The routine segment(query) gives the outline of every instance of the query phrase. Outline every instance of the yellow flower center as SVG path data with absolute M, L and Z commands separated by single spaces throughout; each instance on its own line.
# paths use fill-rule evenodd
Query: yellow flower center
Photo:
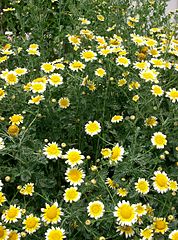
M 34 228 L 36 226 L 37 222 L 38 221 L 34 218 L 30 218 L 26 220 L 26 227 L 29 228 Z
M 11 73 L 12 74 L 8 74 L 7 77 L 7 81 L 10 83 L 16 83 L 17 79 L 16 75 Z
M 46 212 L 46 216 L 50 219 L 53 219 L 57 216 L 58 210 L 56 207 L 57 206 L 52 206 L 48 208 Z
M 53 144 L 52 144 L 47 148 L 47 152 L 52 155 L 58 155 L 59 154 L 59 150 L 57 146 Z
M 74 169 L 70 171 L 68 175 L 69 179 L 73 181 L 74 182 L 76 182 L 81 179 L 82 175 L 83 174 L 79 173 L 81 172 L 75 169 Z
M 96 205 L 91 206 L 90 210 L 92 214 L 93 213 L 95 215 L 99 214 L 102 210 L 102 207 L 98 204 L 94 204 Z
M 17 215 L 19 210 L 17 208 L 13 207 L 9 209 L 7 213 L 7 217 L 11 219 L 15 218 Z
M 161 174 L 160 174 L 156 176 L 156 180 L 157 184 L 161 187 L 167 187 L 168 183 L 168 181 L 167 177 Z
M 125 219 L 130 219 L 132 215 L 133 212 L 132 207 L 126 204 L 125 204 L 121 206 L 120 209 L 120 215 Z
M 156 220 L 155 228 L 159 230 L 162 230 L 166 228 L 166 223 L 164 221 L 160 220 L 158 220 L 157 222 Z
M 165 143 L 165 137 L 160 135 L 156 135 L 158 136 L 155 136 L 155 143 L 159 145 L 164 145 Z
M 2 238 L 5 234 L 4 228 L 1 226 L 0 227 L 0 238 Z
M 58 230 L 52 230 L 49 235 L 48 238 L 50 240 L 57 240 L 55 239 L 59 240 L 62 240 L 63 238 L 63 237 L 62 233 Z

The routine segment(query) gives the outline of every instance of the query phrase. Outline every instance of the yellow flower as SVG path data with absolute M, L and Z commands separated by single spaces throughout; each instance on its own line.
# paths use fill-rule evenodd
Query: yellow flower
M 8 240 L 20 240 L 20 233 L 19 233 L 15 230 L 11 230 L 8 236 Z
M 157 149 L 161 149 L 164 148 L 165 145 L 167 145 L 166 135 L 162 134 L 164 133 L 159 132 L 155 132 L 152 137 L 151 140 L 152 144 L 155 146 L 156 146 Z
M 177 88 L 175 88 L 169 89 L 169 92 L 166 92 L 166 97 L 168 97 L 174 104 L 177 100 L 178 103 L 178 90 L 175 89 Z
M 97 54 L 91 50 L 85 50 L 81 52 L 81 58 L 85 60 L 87 62 L 91 61 L 92 63 L 92 61 L 97 59 L 96 55 L 97 57 Z
M 97 68 L 95 71 L 95 75 L 101 77 L 101 78 L 105 76 L 106 75 L 106 71 L 102 68 Z
M 0 88 L 0 100 L 1 100 L 5 97 L 6 93 L 4 89 Z
M 100 123 L 95 120 L 96 121 L 91 122 L 93 121 L 89 121 L 85 126 L 85 131 L 88 135 L 92 136 L 96 135 L 101 132 L 101 127 Z
M 23 195 L 28 195 L 32 196 L 32 195 L 34 192 L 34 183 L 28 183 L 26 184 L 25 184 L 23 188 L 20 189 L 20 193 Z
M 57 87 L 59 85 L 63 84 L 63 77 L 59 74 L 56 73 L 49 76 L 49 83 L 54 86 Z
M 111 122 L 113 123 L 117 123 L 122 121 L 123 120 L 123 116 L 119 115 L 116 115 L 112 117 Z
M 82 62 L 74 60 L 71 64 L 70 62 L 69 68 L 73 71 L 77 71 L 78 73 L 79 69 L 81 71 L 85 68 L 85 64 L 82 63 Z
M 68 39 L 69 41 L 72 45 L 76 45 L 79 46 L 81 44 L 81 40 L 79 36 L 75 35 L 68 35 Z
M 12 123 L 12 125 L 21 125 L 19 124 L 24 122 L 23 121 L 24 117 L 20 114 L 15 114 L 8 119 L 10 119 L 10 123 Z
M 20 207 L 16 207 L 16 205 L 10 205 L 10 206 L 7 210 L 6 209 L 2 215 L 2 219 L 7 223 L 8 222 L 12 223 L 10 222 L 14 222 L 14 223 L 18 221 L 19 218 L 20 220 L 21 216 L 21 211 Z
M 70 149 L 69 149 L 63 157 L 68 160 L 65 162 L 71 166 L 75 166 L 75 165 L 83 163 L 84 156 L 82 155 L 80 150 L 74 148 Z
M 119 87 L 124 86 L 127 82 L 127 80 L 125 79 L 122 79 L 118 80 L 118 85 Z
M 120 58 L 119 56 L 116 60 L 116 64 L 119 65 L 123 65 L 124 67 L 128 67 L 130 63 L 130 60 L 128 58 L 120 56 Z
M 111 156 L 109 160 L 110 164 L 115 163 L 119 162 L 117 161 L 122 161 L 123 156 L 124 152 L 124 148 L 117 143 L 112 149 L 112 153 Z
M 149 191 L 149 185 L 148 181 L 143 178 L 139 178 L 137 182 L 135 184 L 135 188 L 137 192 L 143 194 L 143 195 L 148 193 Z
M 8 128 L 7 132 L 10 136 L 14 137 L 18 136 L 20 130 L 18 126 L 14 125 L 10 125 Z
M 105 182 L 111 189 L 116 189 L 118 186 L 118 184 L 110 178 L 107 178 Z
M 155 218 L 153 222 L 153 228 L 156 233 L 160 233 L 164 234 L 168 229 L 168 221 L 167 223 L 165 218 Z
M 146 69 L 150 67 L 150 63 L 146 61 L 142 61 L 140 62 L 135 62 L 133 65 L 135 66 L 133 68 L 137 69 L 142 70 Z
M 44 63 L 41 65 L 41 69 L 46 73 L 49 73 L 54 71 L 55 70 L 55 66 L 51 63 Z
M 137 215 L 140 217 L 147 214 L 147 212 L 146 205 L 142 205 L 142 203 L 137 203 L 139 204 L 135 204 Z
M 61 212 L 61 208 L 58 207 L 58 203 L 56 202 L 54 202 L 51 206 L 48 204 L 46 202 L 45 207 L 40 210 L 44 213 L 42 215 L 42 219 L 45 223 L 49 224 L 50 223 L 56 223 L 61 221 L 61 216 L 63 216 L 64 215 L 62 211 Z
M 133 101 L 136 102 L 138 101 L 140 97 L 138 96 L 140 95 L 134 95 L 132 98 Z
M 27 69 L 25 68 L 18 68 L 14 69 L 14 72 L 19 76 L 23 75 L 27 73 Z
M 80 191 L 79 193 L 77 187 L 71 187 L 69 188 L 68 188 L 65 190 L 64 197 L 65 202 L 71 202 L 69 203 L 73 202 L 76 202 L 80 199 L 81 195 Z
M 49 228 L 45 234 L 45 240 L 64 240 L 62 239 L 66 238 L 64 229 L 57 227 L 53 228 L 55 227 L 51 227 L 50 230 Z
M 47 158 L 50 159 L 56 159 L 60 157 L 62 153 L 61 148 L 59 148 L 57 143 L 55 142 L 51 142 L 53 143 L 49 143 L 46 145 L 45 146 L 43 150 L 43 154 L 46 155 Z
M 41 82 L 34 82 L 34 80 L 31 84 L 31 88 L 30 86 L 32 92 L 35 93 L 43 93 L 46 89 L 46 84 L 45 84 Z
M 112 152 L 111 151 L 109 148 L 105 148 L 101 150 L 101 155 L 102 153 L 103 158 L 109 158 L 110 157 Z
M 158 85 L 154 85 L 153 84 L 152 89 L 151 91 L 154 96 L 161 96 L 165 93 L 164 92 L 160 86 Z
M 65 180 L 71 184 L 69 185 L 75 185 L 73 186 L 80 185 L 81 185 L 82 181 L 83 182 L 85 181 L 83 180 L 85 176 L 85 175 L 82 169 L 74 168 L 68 169 L 70 168 L 68 168 L 65 174 L 66 175 L 65 179 L 67 179 Z
M 132 41 L 139 46 L 141 46 L 145 44 L 145 40 L 144 37 L 138 35 L 132 34 L 131 35 Z
M 30 104 L 34 104 L 38 105 L 43 99 L 44 101 L 44 96 L 42 95 L 39 95 L 35 96 L 34 97 L 32 96 L 30 100 L 27 102 Z
M 131 226 L 137 221 L 137 215 L 136 210 L 134 205 L 131 205 L 129 201 L 127 201 L 123 200 L 123 201 L 118 203 L 116 207 L 115 206 L 114 216 L 118 218 L 117 219 L 120 225 L 122 226 L 126 225 Z
M 164 172 L 156 171 L 155 170 L 154 175 L 156 176 L 152 177 L 153 182 L 154 180 L 153 185 L 154 189 L 159 193 L 164 193 L 168 191 L 169 187 L 169 178 L 168 178 L 166 173 L 163 171 Z
M 152 240 L 153 238 L 153 232 L 152 228 L 148 226 L 149 227 L 144 228 L 146 229 L 141 229 L 140 234 L 140 235 L 142 238 L 142 240 Z
M 100 21 L 104 21 L 105 19 L 103 15 L 97 15 L 97 19 Z
M 87 211 L 89 216 L 92 218 L 98 219 L 102 217 L 105 211 L 104 206 L 104 204 L 100 201 L 93 201 L 92 203 L 91 201 L 87 207 Z
M 132 227 L 130 226 L 118 226 L 116 232 L 120 232 L 120 235 L 123 235 L 124 233 L 126 240 L 128 237 L 132 237 L 134 235 L 134 231 Z
M 23 230 L 24 228 L 26 232 L 30 234 L 31 234 L 37 231 L 40 227 L 40 220 L 37 216 L 36 218 L 33 214 L 31 214 L 25 217 L 27 218 L 22 222 L 24 225 Z
M 177 240 L 178 238 L 178 230 L 176 230 L 172 231 L 169 235 L 169 239 L 173 240 Z
M 70 102 L 69 98 L 65 97 L 60 98 L 58 101 L 58 105 L 59 103 L 60 108 L 65 109 L 69 107 L 70 106 Z
M 128 192 L 126 188 L 118 188 L 117 190 L 117 194 L 121 197 L 123 197 L 127 196 Z
M 173 191 L 177 191 L 178 189 L 178 185 L 176 181 L 170 180 L 169 183 L 169 189 Z
M 5 198 L 4 193 L 0 192 L 0 205 L 1 207 L 6 200 L 6 196 Z
M 13 71 L 9 71 L 5 76 L 5 80 L 8 85 L 16 85 L 14 84 L 18 83 L 18 79 L 17 74 Z
M 159 73 L 157 72 L 153 69 L 146 69 L 142 71 L 141 71 L 139 75 L 139 76 L 147 82 L 150 81 L 156 83 L 158 83 L 158 81 L 157 77 Z
M 156 117 L 152 116 L 148 118 L 146 118 L 146 119 L 144 123 L 145 123 L 145 126 L 148 126 L 152 128 L 152 127 L 157 126 L 158 122 Z
M 8 239 L 9 231 L 10 230 L 6 229 L 6 227 L 1 224 L 3 223 L 0 223 L 0 240 L 7 240 Z

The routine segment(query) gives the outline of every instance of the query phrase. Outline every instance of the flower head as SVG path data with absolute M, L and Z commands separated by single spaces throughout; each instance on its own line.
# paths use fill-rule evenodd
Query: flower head
M 61 216 L 63 216 L 63 212 L 62 212 L 60 207 L 59 207 L 57 202 L 56 202 L 51 205 L 47 204 L 46 202 L 45 207 L 40 210 L 44 213 L 42 215 L 42 219 L 45 223 L 50 224 L 48 223 L 56 224 L 56 223 L 61 221 Z
M 151 140 L 152 144 L 155 146 L 156 146 L 157 149 L 160 149 L 165 148 L 163 147 L 168 144 L 167 143 L 166 135 L 165 135 L 161 132 L 155 132 L 152 137 Z
M 26 218 L 23 222 L 24 227 L 23 228 L 27 233 L 31 234 L 35 232 L 39 229 L 40 225 L 40 220 L 37 216 L 36 218 L 33 214 L 29 214 L 31 215 L 26 216 Z
M 56 159 L 60 157 L 62 153 L 61 149 L 59 148 L 57 143 L 55 142 L 51 142 L 53 143 L 49 143 L 44 147 L 43 151 L 44 155 L 47 155 L 45 156 L 49 159 Z
M 164 193 L 168 191 L 169 189 L 169 178 L 168 178 L 166 173 L 163 171 L 164 172 L 157 171 L 155 172 L 154 173 L 154 177 L 152 177 L 153 182 L 154 180 L 153 185 L 154 189 L 159 193 Z
M 90 217 L 93 218 L 97 219 L 102 217 L 104 213 L 105 209 L 104 211 L 104 204 L 100 201 L 92 201 L 94 202 L 90 202 L 87 208 L 87 211 Z
M 69 188 L 68 188 L 65 190 L 64 197 L 65 202 L 71 202 L 69 203 L 73 202 L 76 202 L 80 199 L 81 195 L 80 191 L 79 193 L 77 187 L 71 187 Z
M 101 132 L 101 127 L 100 123 L 95 120 L 96 121 L 91 122 L 93 121 L 89 121 L 85 126 L 85 131 L 88 135 L 92 136 L 96 135 Z

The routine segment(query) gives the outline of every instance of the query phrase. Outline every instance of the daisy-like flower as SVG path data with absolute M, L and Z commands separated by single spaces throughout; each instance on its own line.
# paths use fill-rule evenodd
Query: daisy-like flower
M 138 35 L 132 34 L 131 35 L 132 41 L 137 45 L 139 46 L 143 46 L 145 44 L 145 40 L 144 37 Z
M 122 161 L 123 156 L 124 152 L 124 148 L 117 143 L 112 149 L 111 157 L 109 159 L 110 164 L 117 163 L 118 161 Z
M 6 77 L 4 77 L 7 84 L 10 85 L 16 85 L 14 84 L 18 83 L 18 79 L 17 75 L 14 71 L 10 71 L 4 76 Z
M 79 192 L 77 187 L 69 187 L 71 188 L 67 188 L 65 191 L 64 196 L 63 194 L 65 202 L 71 202 L 69 203 L 76 202 L 80 199 L 81 195 L 81 193 Z
M 82 155 L 80 150 L 73 148 L 71 149 L 69 149 L 63 157 L 68 160 L 66 162 L 66 163 L 73 167 L 74 166 L 78 164 L 78 165 L 83 163 L 83 159 L 85 158 L 84 155 Z
M 119 115 L 114 115 L 111 120 L 112 123 L 118 123 L 122 121 L 123 120 L 123 116 Z
M 9 223 L 13 222 L 14 223 L 18 221 L 19 218 L 20 220 L 21 216 L 21 211 L 20 207 L 18 207 L 15 205 L 10 205 L 10 206 L 7 210 L 6 209 L 2 215 L 1 219 L 2 217 L 2 221 L 3 219 L 6 223 L 10 222 Z
M 0 88 L 0 101 L 5 97 L 6 93 L 4 89 Z
M 35 55 L 40 56 L 40 51 L 37 49 L 31 48 L 29 48 L 25 51 L 27 51 L 29 55 Z
M 23 195 L 27 195 L 32 196 L 32 195 L 34 192 L 34 183 L 29 183 L 25 184 L 20 190 L 20 193 Z
M 171 90 L 170 88 L 168 92 L 166 92 L 166 97 L 168 97 L 174 104 L 177 100 L 178 103 L 178 90 L 175 89 L 177 88 L 172 88 Z
M 35 96 L 32 96 L 30 100 L 29 99 L 28 104 L 32 104 L 39 105 L 41 101 L 45 99 L 43 95 L 39 95 Z
M 102 68 L 97 68 L 95 71 L 95 75 L 101 77 L 101 78 L 105 76 L 106 75 L 106 71 Z
M 153 229 L 149 226 L 148 225 L 145 229 L 141 229 L 140 234 L 140 235 L 142 238 L 140 239 L 145 240 L 152 240 L 153 238 Z
M 153 39 L 149 38 L 147 38 L 145 44 L 147 45 L 145 46 L 151 47 L 155 47 L 157 45 L 157 41 Z
M 16 125 L 10 125 L 8 128 L 7 133 L 11 136 L 13 137 L 17 137 L 19 133 L 20 130 L 18 126 Z
M 154 67 L 160 68 L 162 68 L 160 69 L 165 68 L 165 63 L 163 59 L 153 58 L 149 61 L 153 64 Z
M 46 155 L 47 158 L 50 159 L 56 159 L 62 156 L 61 155 L 62 153 L 61 148 L 59 148 L 57 143 L 55 142 L 51 142 L 53 143 L 49 143 L 46 145 L 45 146 L 43 150 L 43 154 Z
M 176 230 L 172 231 L 169 235 L 169 239 L 173 240 L 177 240 L 178 238 L 178 230 Z
M 79 69 L 81 71 L 84 69 L 86 65 L 84 64 L 80 61 L 78 61 L 74 60 L 71 64 L 70 62 L 69 68 L 73 71 L 77 71 L 78 73 Z
M 49 73 L 54 71 L 55 70 L 55 66 L 51 63 L 43 63 L 41 66 L 41 71 L 42 69 L 45 73 Z
M 146 61 L 142 61 L 140 62 L 136 62 L 133 64 L 133 68 L 137 69 L 142 70 L 146 69 L 150 67 L 150 63 Z
M 19 124 L 24 122 L 23 121 L 24 117 L 20 114 L 15 114 L 9 118 L 11 124 L 14 125 L 21 125 Z
M 97 15 L 97 19 L 100 21 L 104 21 L 105 19 L 103 15 Z
M 128 67 L 130 63 L 130 60 L 128 58 L 120 56 L 120 58 L 119 56 L 116 60 L 116 64 L 119 65 L 121 65 L 125 67 Z
M 148 193 L 149 191 L 149 183 L 146 179 L 145 181 L 145 178 L 139 178 L 137 182 L 135 184 L 135 188 L 137 192 L 143 194 L 144 195 Z
M 136 102 L 138 101 L 140 97 L 138 96 L 140 95 L 134 95 L 132 98 L 133 101 Z
M 154 85 L 153 84 L 152 89 L 151 91 L 154 96 L 162 96 L 164 93 L 163 89 L 158 85 Z
M 135 204 L 137 215 L 140 217 L 147 214 L 147 212 L 146 205 L 142 205 L 142 203 L 138 203 L 136 204 Z
M 178 190 L 178 185 L 176 181 L 170 180 L 169 183 L 169 190 L 171 190 L 175 192 Z
M 4 194 L 5 193 L 0 192 L 0 205 L 1 207 L 6 200 L 6 198 Z
M 112 152 L 111 149 L 107 148 L 105 148 L 101 150 L 101 155 L 102 153 L 103 158 L 109 158 L 110 157 Z
M 170 181 L 167 175 L 163 170 L 163 172 L 157 171 L 155 171 L 154 174 L 156 176 L 152 177 L 153 182 L 154 180 L 153 185 L 154 189 L 159 193 L 163 193 L 162 194 L 168 191 L 169 189 L 169 181 Z
M 56 223 L 61 221 L 61 216 L 63 216 L 64 215 L 60 207 L 59 207 L 57 202 L 55 202 L 51 205 L 47 204 L 46 202 L 45 207 L 46 208 L 41 208 L 42 213 L 43 211 L 42 217 L 42 219 L 45 223 L 50 224 L 48 223 L 56 224 Z
M 79 18 L 79 20 L 80 20 L 82 25 L 89 25 L 91 22 L 87 19 L 83 18 Z
M 127 80 L 125 79 L 122 79 L 118 80 L 118 86 L 120 87 L 124 86 L 127 82 Z
M 145 119 L 144 124 L 145 122 L 145 126 L 149 126 L 151 128 L 155 127 L 156 125 L 157 127 L 158 122 L 156 117 L 152 116 L 150 117 Z
M 40 227 L 40 218 L 37 217 L 32 214 L 29 215 L 25 217 L 27 218 L 22 222 L 24 226 L 23 225 L 23 229 L 28 233 L 31 234 L 37 231 Z
M 121 196 L 119 197 L 123 197 L 127 196 L 128 192 L 126 188 L 118 188 L 117 191 L 117 195 Z
M 75 46 L 79 46 L 81 44 L 81 40 L 80 36 L 74 35 L 68 35 L 68 39 L 71 44 Z
M 118 184 L 110 178 L 108 177 L 105 182 L 107 186 L 108 184 L 109 188 L 114 189 L 116 189 L 118 186 Z
M 167 223 L 165 218 L 154 218 L 153 223 L 153 228 L 156 233 L 160 233 L 164 234 L 168 229 L 168 221 Z
M 51 75 L 50 75 L 48 80 L 50 84 L 56 87 L 62 84 L 63 84 L 63 77 L 59 74 L 55 73 Z
M 165 135 L 161 132 L 155 132 L 151 138 L 151 141 L 154 147 L 155 145 L 157 149 L 163 149 L 166 144 L 167 146 L 167 142 L 166 135 Z
M 62 239 L 66 238 L 64 229 L 57 227 L 51 227 L 50 230 L 49 228 L 45 234 L 45 240 L 64 240 Z
M 15 230 L 11 230 L 8 236 L 8 240 L 20 240 L 20 233 L 19 233 Z
M 5 148 L 5 144 L 3 138 L 0 137 L 0 150 L 4 149 Z M 1 191 L 1 187 L 0 189 Z
M 130 226 L 118 226 L 116 232 L 120 232 L 121 237 L 122 235 L 126 235 L 125 236 L 126 239 L 135 235 L 133 234 L 135 233 L 132 227 Z
M 151 48 L 148 53 L 150 53 L 148 54 L 154 57 L 159 57 L 160 55 L 160 50 L 159 52 L 157 48 Z
M 79 186 L 83 183 L 81 182 L 84 182 L 85 174 L 82 169 L 74 168 L 68 168 L 65 174 L 66 176 L 65 178 L 68 183 L 69 181 L 70 185 L 78 186 L 76 185 L 80 185 Z
M 25 75 L 27 73 L 27 69 L 25 68 L 19 68 L 21 67 L 14 69 L 14 71 L 18 76 Z
M 99 52 L 99 54 L 105 56 L 105 57 L 112 52 L 110 47 L 105 47 L 107 48 L 102 48 Z
M 92 62 L 92 61 L 97 59 L 97 54 L 91 50 L 85 50 L 81 52 L 81 58 L 85 60 L 86 62 L 90 62 L 88 61 Z
M 85 126 L 85 131 L 88 135 L 92 136 L 96 135 L 101 132 L 101 127 L 100 123 L 95 120 L 96 121 L 91 122 L 93 121 L 89 121 Z
M 70 105 L 70 101 L 68 97 L 63 97 L 58 100 L 58 105 L 59 103 L 60 108 L 65 109 L 69 107 Z
M 136 81 L 132 81 L 129 85 L 129 91 L 136 89 L 139 89 L 140 87 L 140 83 Z
M 122 226 L 126 225 L 131 226 L 137 221 L 137 215 L 135 206 L 130 204 L 130 202 L 128 201 L 123 200 L 123 201 L 118 203 L 116 207 L 115 206 L 114 216 L 118 218 L 117 219 L 120 225 Z
M 159 73 L 157 72 L 153 69 L 146 69 L 142 71 L 141 71 L 139 75 L 139 76 L 147 82 L 150 81 L 156 83 L 158 83 L 158 81 L 157 77 Z
M 63 63 L 54 63 L 55 68 L 58 69 L 64 70 L 65 66 Z
M 88 215 L 92 218 L 98 219 L 102 217 L 105 211 L 104 206 L 104 204 L 100 201 L 93 201 L 92 203 L 91 201 L 88 205 L 87 209 Z
M 31 88 L 30 86 L 32 92 L 35 93 L 43 93 L 46 89 L 46 84 L 45 84 L 41 82 L 34 82 L 34 80 L 31 84 Z
M 5 225 L 4 227 L 0 221 L 0 240 L 7 240 L 9 235 L 9 231 L 10 230 L 6 229 Z

